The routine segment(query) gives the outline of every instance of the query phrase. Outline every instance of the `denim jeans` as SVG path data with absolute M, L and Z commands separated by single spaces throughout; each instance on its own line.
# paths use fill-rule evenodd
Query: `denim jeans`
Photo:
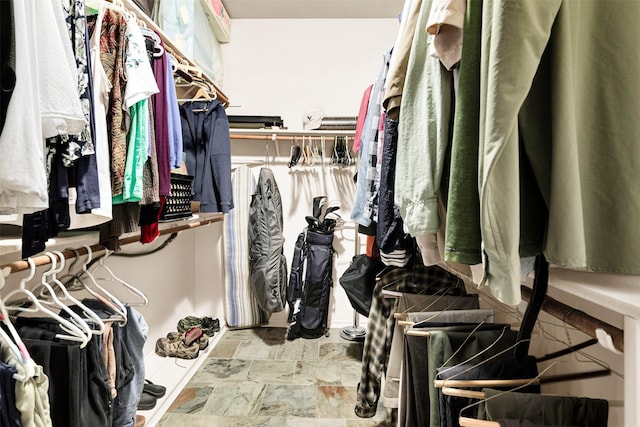
M 142 315 L 134 309 L 128 306 L 127 309 L 127 323 L 121 331 L 121 342 L 126 348 L 129 354 L 133 370 L 132 380 L 121 389 L 119 390 L 113 406 L 113 427 L 132 427 L 135 423 L 135 415 L 144 384 L 145 372 L 143 348 L 148 336 L 148 327 Z

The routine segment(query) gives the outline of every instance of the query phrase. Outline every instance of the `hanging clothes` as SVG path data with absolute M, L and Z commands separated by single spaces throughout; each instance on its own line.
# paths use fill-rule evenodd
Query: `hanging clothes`
M 231 183 L 231 163 L 229 122 L 223 106 L 216 100 L 204 102 L 190 102 L 183 104 L 180 108 L 181 112 L 183 139 L 187 172 L 194 177 L 193 184 L 194 200 L 200 202 L 200 212 L 221 212 L 226 213 L 233 208 L 233 201 Z
M 35 375 L 25 381 L 15 381 L 15 397 L 14 404 L 19 413 L 19 424 L 8 424 L 12 427 L 22 426 L 23 427 L 52 427 L 50 400 L 48 396 L 49 386 L 49 377 L 44 373 L 42 365 L 35 365 Z M 5 343 L 0 339 L 0 358 L 7 364 L 17 370 L 20 363 Z
M 466 9 L 460 65 L 460 74 L 457 94 L 451 145 L 450 182 L 447 199 L 445 246 L 445 260 L 469 264 L 478 264 L 482 262 L 481 253 L 481 240 L 478 183 L 478 148 L 479 132 L 481 37 L 482 21 L 482 0 L 469 0 Z
M 552 396 L 514 392 L 505 393 L 499 390 L 491 389 L 483 389 L 487 400 L 481 401 L 478 412 L 479 419 L 494 420 L 525 420 L 536 424 L 548 426 L 554 425 L 559 426 L 576 426 L 595 427 L 606 426 L 608 421 L 608 401 L 601 399 L 594 399 L 578 397 Z
M 482 52 L 492 52 L 481 64 L 479 182 L 481 223 L 485 263 L 483 281 L 500 300 L 509 304 L 520 303 L 520 252 L 525 243 L 519 236 L 548 207 L 548 225 L 541 236 L 529 236 L 532 243 L 544 242 L 544 254 L 550 262 L 562 267 L 633 274 L 640 274 L 640 260 L 636 255 L 640 249 L 640 224 L 634 220 L 640 210 L 640 200 L 636 186 L 640 176 L 636 163 L 640 155 L 640 146 L 634 142 L 640 137 L 640 125 L 633 112 L 640 109 L 634 70 L 640 69 L 640 59 L 634 41 L 640 37 L 640 28 L 631 24 L 640 18 L 640 5 L 636 2 L 611 2 L 604 13 L 599 3 L 576 0 L 558 0 L 541 3 L 524 1 L 492 1 L 483 2 Z M 545 203 L 541 206 L 524 205 L 526 192 L 516 186 L 523 160 L 518 155 L 526 152 L 526 162 L 530 164 Z M 593 28 L 602 26 L 606 22 L 606 38 L 594 36 Z M 603 76 L 616 76 L 616 85 Z M 605 212 L 603 206 L 613 207 Z
M 57 321 L 49 318 L 33 318 L 17 317 L 16 328 L 36 363 L 42 365 L 44 371 L 49 378 L 49 388 L 48 393 L 51 406 L 51 418 L 54 425 L 75 426 L 95 425 L 105 426 L 111 424 L 111 393 L 107 381 L 107 373 L 102 360 L 98 340 L 91 340 L 85 348 L 80 348 L 80 343 L 55 338 L 55 335 L 62 332 Z
M 69 229 L 84 228 L 99 225 L 112 219 L 112 207 L 109 146 L 106 113 L 111 85 L 107 78 L 100 59 L 100 28 L 90 36 L 88 26 L 85 26 L 86 37 L 89 55 L 93 96 L 92 97 L 92 115 L 95 127 L 93 141 L 97 173 L 97 186 L 100 197 L 99 206 L 92 208 L 90 213 L 79 214 L 76 209 L 70 209 L 70 222 Z M 78 195 L 75 187 L 69 187 L 69 206 L 74 205 Z M 100 11 L 96 21 L 96 26 L 101 28 L 104 11 Z
M 422 0 L 405 0 L 400 26 L 389 65 L 389 69 L 387 77 L 385 81 L 384 90 L 383 106 L 387 113 L 388 117 L 397 122 L 399 117 L 402 95 L 404 88 L 405 81 L 410 52 L 420 10 L 422 4 Z
M 398 141 L 395 188 L 395 202 L 410 234 L 415 237 L 437 233 L 441 225 L 438 207 L 443 170 L 449 138 L 449 126 L 452 109 L 452 75 L 444 67 L 438 59 L 427 55 L 433 37 L 424 35 L 432 4 L 432 0 L 424 0 L 421 5 L 408 64 L 401 103 L 401 112 L 398 125 Z M 441 260 L 439 252 L 435 250 L 428 254 L 423 253 L 423 261 L 427 264 L 436 264 Z
M 38 70 L 38 44 L 40 32 L 38 26 L 34 25 L 37 6 L 34 0 L 13 3 L 14 27 L 22 30 L 15 32 L 15 51 L 29 54 L 15 55 L 15 67 L 16 81 L 12 96 L 8 105 L 5 125 L 0 136 L 0 214 L 10 214 L 31 213 L 48 208 L 48 195 L 47 180 L 44 167 L 44 153 L 42 125 L 41 121 L 40 90 Z M 14 142 L 21 141 L 20 145 Z
M 14 25 L 13 7 L 11 2 L 2 2 L 0 5 L 0 66 L 2 70 L 3 78 L 0 84 L 0 135 L 5 124 L 8 106 L 16 84 L 15 63 L 15 38 L 14 34 L 15 30 Z
M 465 293 L 463 281 L 439 267 L 435 266 L 427 268 L 416 267 L 415 271 L 399 268 L 388 272 L 378 280 L 374 288 L 363 351 L 360 382 L 358 386 L 355 413 L 358 417 L 369 418 L 375 415 L 380 394 L 382 375 L 386 368 L 393 336 L 395 321 L 393 314 L 395 310 L 395 301 L 384 298 L 382 290 L 393 284 L 392 289 L 401 292 L 424 292 L 430 287 L 433 291 L 440 290 L 440 296 L 430 295 L 434 299 L 422 307 L 432 305 L 433 310 L 443 310 L 449 308 L 458 301 L 462 305 L 456 305 L 457 308 L 478 308 L 478 302 L 477 297 L 470 301 L 460 300 L 460 295 Z M 447 295 L 457 295 L 454 297 L 447 297 Z
M 372 206 L 369 202 L 369 197 L 376 193 L 377 195 L 376 173 L 378 138 L 382 136 L 379 133 L 381 111 L 382 95 L 384 81 L 387 73 L 391 53 L 387 52 L 383 57 L 383 64 L 379 72 L 378 77 L 371 91 L 371 97 L 368 106 L 367 113 L 361 137 L 360 158 L 357 183 L 354 203 L 351 214 L 351 219 L 364 227 L 371 227 L 373 219 L 373 213 Z

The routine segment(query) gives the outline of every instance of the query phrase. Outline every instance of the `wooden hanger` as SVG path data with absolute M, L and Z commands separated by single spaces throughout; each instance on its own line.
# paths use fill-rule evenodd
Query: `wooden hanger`
M 460 416 L 459 419 L 459 423 L 461 427 L 500 427 L 500 423 L 493 421 L 482 420 Z

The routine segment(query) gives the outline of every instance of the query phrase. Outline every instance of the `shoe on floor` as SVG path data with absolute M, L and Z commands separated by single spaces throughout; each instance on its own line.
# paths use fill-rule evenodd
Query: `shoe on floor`
M 162 357 L 175 357 L 185 359 L 192 359 L 197 358 L 200 350 L 199 343 L 195 342 L 190 346 L 186 346 L 182 339 L 171 340 L 168 338 L 160 338 L 156 341 L 155 352 L 156 354 Z
M 204 350 L 208 347 L 210 336 L 204 333 L 198 338 L 197 342 L 200 350 Z M 186 344 L 185 333 L 175 332 L 175 331 L 167 334 L 167 339 L 171 341 L 180 340 Z
M 219 320 L 217 318 L 213 318 L 205 316 L 201 317 L 191 316 L 187 316 L 179 321 L 177 326 L 177 330 L 184 333 L 189 331 L 196 327 L 200 327 L 206 335 L 212 336 L 220 330 Z
M 140 397 L 137 407 L 138 410 L 150 410 L 156 407 L 157 400 L 158 399 L 150 394 L 143 392 Z
M 165 387 L 161 385 L 157 385 L 148 380 L 145 379 L 145 383 L 143 387 L 143 392 L 151 395 L 157 398 L 161 398 L 165 395 L 166 391 L 166 387 Z
M 146 422 L 146 418 L 144 416 L 136 414 L 135 418 L 135 422 L 134 427 L 142 427 L 144 426 Z

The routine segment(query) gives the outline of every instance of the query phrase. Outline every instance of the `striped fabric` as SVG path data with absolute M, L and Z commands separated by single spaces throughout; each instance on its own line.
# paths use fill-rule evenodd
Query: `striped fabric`
M 224 239 L 226 272 L 225 279 L 225 320 L 229 328 L 248 328 L 258 326 L 268 322 L 268 317 L 259 307 L 250 282 L 249 261 L 249 207 L 256 185 L 251 169 L 245 166 L 239 166 L 232 175 L 233 198 L 235 207 L 226 214 L 224 224 Z

